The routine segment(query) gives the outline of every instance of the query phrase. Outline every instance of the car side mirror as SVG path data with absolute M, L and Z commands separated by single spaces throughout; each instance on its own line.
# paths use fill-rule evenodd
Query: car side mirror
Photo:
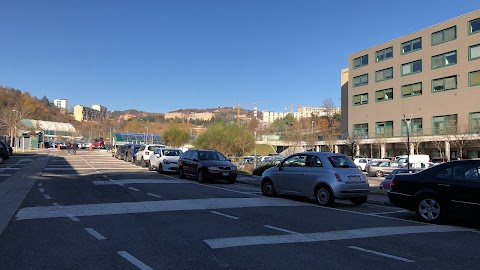
M 280 172 L 283 168 L 283 167 L 282 163 L 278 163 L 280 164 L 277 164 L 277 166 L 279 169 Z
M 158 158 L 160 158 L 160 154 L 156 154 L 154 155 Z

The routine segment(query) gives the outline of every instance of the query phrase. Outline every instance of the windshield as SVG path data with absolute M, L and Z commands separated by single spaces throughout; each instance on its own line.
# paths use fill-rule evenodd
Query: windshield
M 328 159 L 334 168 L 356 168 L 356 166 L 351 159 L 345 156 L 329 156 Z
M 164 156 L 181 156 L 181 154 L 184 153 L 180 150 L 172 149 L 167 149 L 162 151 Z
M 214 151 L 199 151 L 199 160 L 217 160 L 224 161 L 228 160 L 224 155 L 218 152 Z

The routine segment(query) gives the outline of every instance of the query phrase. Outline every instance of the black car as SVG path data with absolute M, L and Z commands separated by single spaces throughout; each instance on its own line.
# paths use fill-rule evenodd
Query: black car
M 220 152 L 213 150 L 188 150 L 180 156 L 178 163 L 178 169 L 179 177 L 183 179 L 188 175 L 196 178 L 201 183 L 215 179 L 222 179 L 227 180 L 231 183 L 234 183 L 237 177 L 238 172 L 236 166 Z
M 8 150 L 7 145 L 6 145 L 2 142 L 0 142 L 0 164 L 4 162 L 4 160 L 8 159 L 10 155 Z
M 395 206 L 415 211 L 419 219 L 425 222 L 432 223 L 441 223 L 449 216 L 470 217 L 475 213 L 479 213 L 480 209 L 480 160 L 459 160 L 440 164 L 414 174 L 399 174 L 394 176 L 388 194 L 390 202 Z

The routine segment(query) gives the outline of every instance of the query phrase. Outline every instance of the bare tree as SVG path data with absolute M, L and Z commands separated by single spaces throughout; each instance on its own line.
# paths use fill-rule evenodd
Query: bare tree
M 360 145 L 361 137 L 361 136 L 355 133 L 351 133 L 353 134 L 348 134 L 348 135 L 345 140 L 348 152 L 349 152 L 349 154 L 352 158 L 353 159 L 355 157 L 356 153 L 356 147 Z
M 455 128 L 455 132 L 450 132 L 447 136 L 452 144 L 458 148 L 459 152 L 459 156 L 462 160 L 463 158 L 463 151 L 472 140 L 474 138 L 468 126 L 460 126 Z
M 424 137 L 418 135 L 412 134 L 410 134 L 409 139 L 410 144 L 414 145 L 413 146 L 414 152 L 415 154 L 419 154 L 420 152 L 420 147 L 422 142 L 426 142 L 425 141 Z M 406 145 L 406 149 L 408 149 L 408 137 L 402 137 L 401 141 Z

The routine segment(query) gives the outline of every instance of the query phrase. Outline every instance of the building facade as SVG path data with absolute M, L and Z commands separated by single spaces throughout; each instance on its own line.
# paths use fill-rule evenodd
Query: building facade
M 215 116 L 214 113 L 206 112 L 194 112 L 190 113 L 176 112 L 165 113 L 165 119 L 173 119 L 177 118 L 189 120 L 196 120 L 209 121 Z
M 56 108 L 60 109 L 60 110 L 64 115 L 67 111 L 68 113 L 68 103 L 67 99 L 55 99 L 53 103 Z
M 307 118 L 312 116 L 312 114 L 318 116 L 325 116 L 328 110 L 332 114 L 341 114 L 341 108 L 332 108 L 329 110 L 325 109 L 327 108 L 315 107 L 299 106 L 297 112 L 277 112 L 265 111 L 267 110 L 262 111 L 262 121 L 264 124 L 268 124 L 272 123 L 276 120 L 286 117 L 289 114 L 293 114 L 294 118 L 298 120 L 302 118 Z
M 407 123 L 405 119 L 410 120 L 409 135 L 415 140 L 422 140 L 421 152 L 433 156 L 446 155 L 452 159 L 459 158 L 460 147 L 451 144 L 458 141 L 454 134 L 466 134 L 471 137 L 462 157 L 475 158 L 480 156 L 477 139 L 480 127 L 480 9 L 472 12 L 407 35 L 349 55 L 349 68 L 342 71 L 342 130 L 360 137 L 371 145 L 383 141 L 377 156 L 392 156 L 406 151 L 405 137 L 407 133 Z M 439 140 L 443 141 L 439 150 L 434 144 Z
M 74 117 L 76 121 L 84 121 L 91 120 L 102 119 L 106 118 L 107 107 L 103 106 L 96 104 L 97 105 L 92 105 L 92 107 L 86 107 L 82 105 L 78 105 L 74 106 Z

